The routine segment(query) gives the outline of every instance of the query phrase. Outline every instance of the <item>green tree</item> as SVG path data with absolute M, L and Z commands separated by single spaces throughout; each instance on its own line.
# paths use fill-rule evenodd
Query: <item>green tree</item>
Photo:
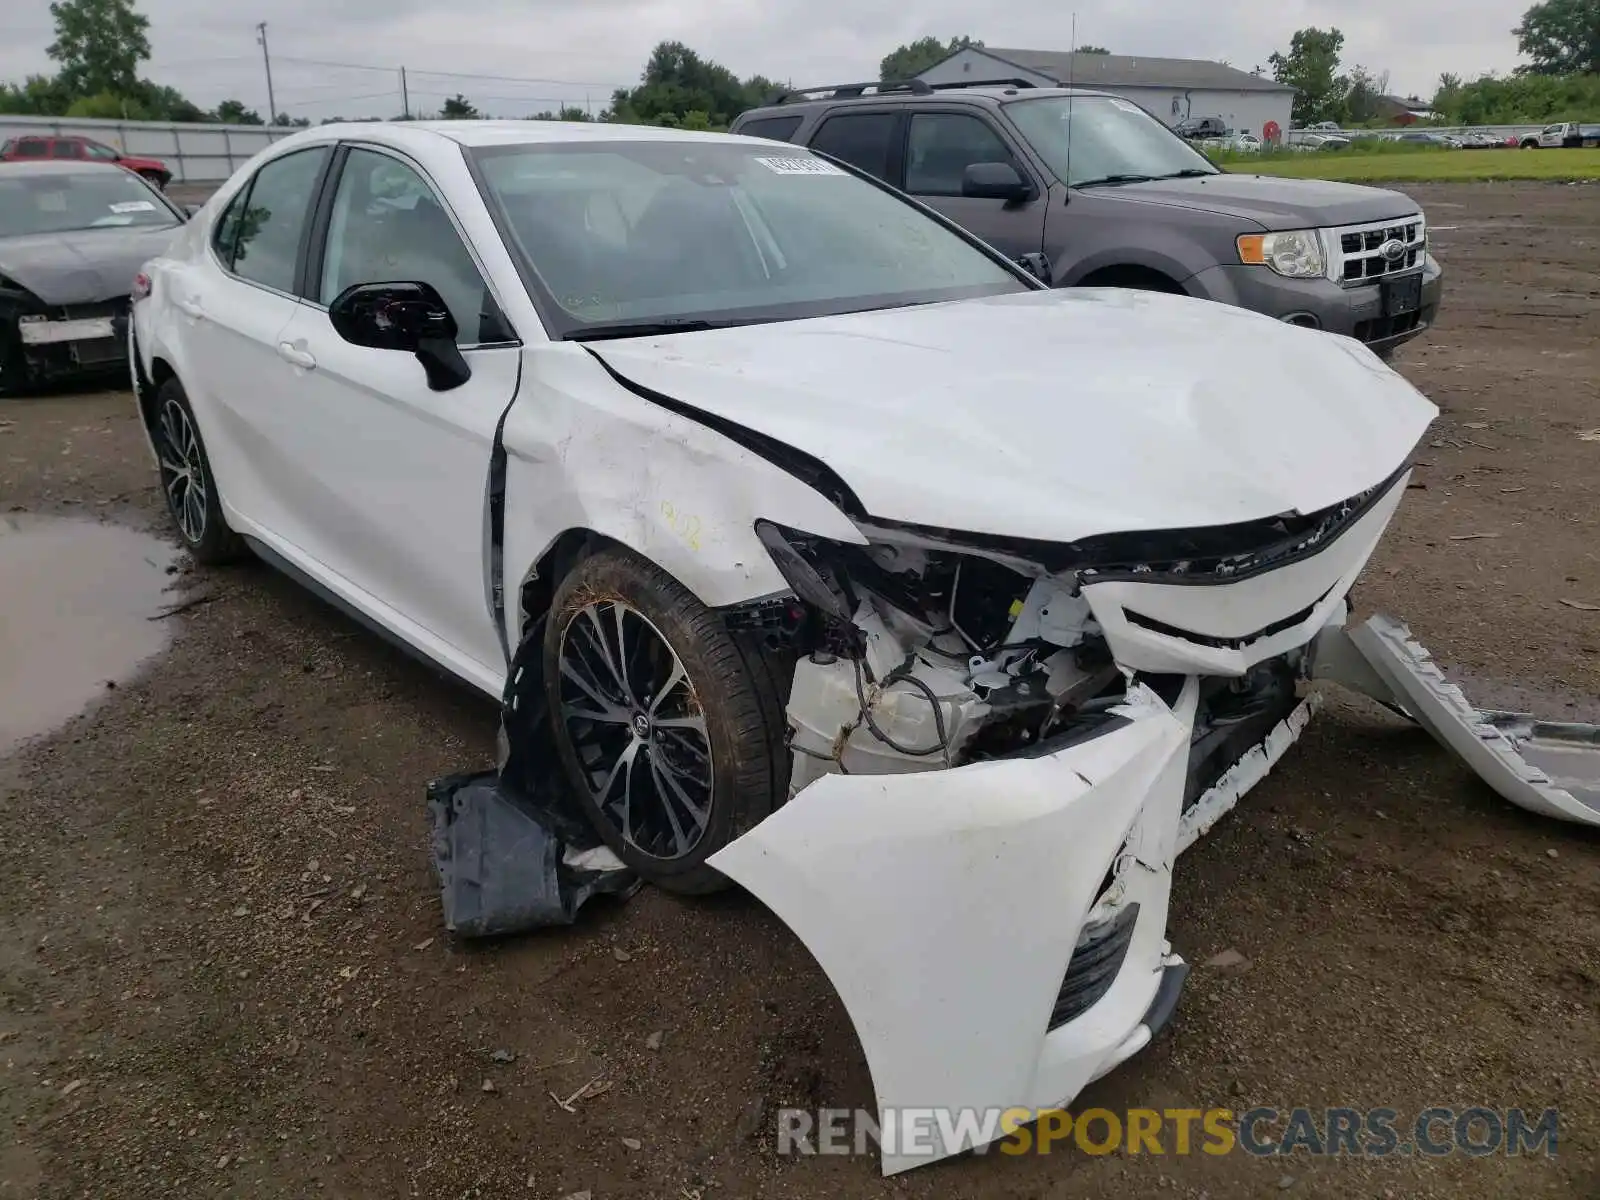
M 308 127 L 311 123 L 309 119 L 304 117 L 295 118 L 285 112 L 279 112 L 271 124 L 280 127 Z
M 0 85 L 0 113 L 20 115 L 49 116 L 64 115 L 74 99 L 61 85 L 57 76 L 31 75 L 20 85 L 6 84 Z
M 89 119 L 142 120 L 156 119 L 156 115 L 143 106 L 138 100 L 109 92 L 102 92 L 95 95 L 77 98 L 62 115 L 73 118 Z
M 46 50 L 50 57 L 60 64 L 59 82 L 75 99 L 105 93 L 129 97 L 139 85 L 139 65 L 149 58 L 148 19 L 135 9 L 133 0 L 53 0 L 49 9 L 55 21 L 56 38 Z
M 1342 32 L 1335 28 L 1324 30 L 1312 27 L 1294 32 L 1288 56 L 1275 52 L 1269 58 L 1275 80 L 1295 88 L 1296 92 L 1292 107 L 1292 120 L 1300 126 L 1321 121 L 1345 121 L 1349 80 L 1337 73 L 1344 39 Z
M 1387 72 L 1370 72 L 1364 66 L 1356 65 L 1349 72 L 1346 96 L 1346 112 L 1349 121 L 1354 124 L 1364 124 L 1384 116 L 1383 96 L 1388 92 L 1389 77 Z
M 1111 52 L 1107 48 L 1091 45 L 1084 45 L 1077 47 L 1076 52 L 1081 54 L 1100 55 L 1107 55 Z
M 662 42 L 654 48 L 636 88 L 616 90 L 603 120 L 618 123 L 637 123 L 682 126 L 693 113 L 701 114 L 709 128 L 725 128 L 741 111 L 766 103 L 777 88 L 770 80 L 758 75 L 745 82 L 730 70 L 703 57 L 681 42 Z
M 1520 24 L 1512 30 L 1518 40 L 1518 51 L 1533 61 L 1531 65 L 1519 68 L 1519 72 L 1544 75 L 1600 74 L 1600 0 L 1546 0 L 1527 9 Z
M 963 48 L 983 46 L 983 42 L 966 36 L 951 37 L 946 44 L 933 37 L 928 36 L 898 47 L 880 61 L 879 80 L 885 82 L 912 78 Z
M 236 99 L 228 99 L 218 104 L 214 112 L 215 120 L 220 123 L 238 125 L 261 125 L 265 123 L 259 113 L 252 109 L 247 109 L 243 102 Z
M 455 120 L 478 119 L 482 116 L 478 109 L 462 94 L 457 94 L 445 100 L 440 112 L 440 118 L 448 120 Z
M 175 89 L 141 79 L 134 92 L 134 97 L 143 108 L 152 114 L 153 119 L 182 122 L 202 122 L 209 119 L 209 115 Z

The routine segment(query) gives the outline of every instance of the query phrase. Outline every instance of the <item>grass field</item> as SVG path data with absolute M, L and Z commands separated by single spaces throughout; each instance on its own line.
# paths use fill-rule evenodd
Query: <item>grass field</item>
M 1219 163 L 1232 172 L 1356 182 L 1436 182 L 1514 180 L 1543 180 L 1560 181 L 1600 179 L 1600 149 L 1573 149 L 1425 150 L 1401 154 L 1314 151 L 1263 155 L 1220 155 Z

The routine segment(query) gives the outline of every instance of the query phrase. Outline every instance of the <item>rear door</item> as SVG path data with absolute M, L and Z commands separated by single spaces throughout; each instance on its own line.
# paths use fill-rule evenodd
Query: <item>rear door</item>
M 454 671 L 494 691 L 504 678 L 505 657 L 487 593 L 485 529 L 488 475 L 496 427 L 518 389 L 521 346 L 444 196 L 420 166 L 386 147 L 343 146 L 310 243 L 303 301 L 278 337 L 278 349 L 292 361 L 288 379 L 258 427 L 289 541 L 320 566 L 329 584 Z M 389 281 L 427 282 L 441 293 L 458 324 L 458 345 L 472 373 L 467 383 L 447 391 L 430 391 L 422 365 L 409 353 L 351 345 L 334 331 L 327 306 L 353 285 Z
M 269 534 L 281 535 L 289 524 L 290 500 L 280 489 L 285 467 L 278 459 L 281 449 L 267 436 L 287 393 L 297 381 L 279 349 L 280 334 L 294 316 L 303 242 L 309 230 L 310 216 L 333 149 L 322 144 L 268 160 L 230 202 L 213 228 L 207 252 L 175 269 L 167 280 L 183 350 L 182 381 L 195 410 L 224 502 L 233 515 Z
M 945 111 L 919 108 L 909 114 L 904 151 L 904 190 L 1014 259 L 1043 250 L 1048 189 L 1044 182 L 1035 177 L 1023 156 L 991 120 L 971 107 Z M 962 195 L 963 176 L 969 165 L 994 162 L 1009 163 L 1033 189 L 1033 198 L 1021 201 L 969 198 Z
M 904 113 L 895 108 L 852 107 L 847 110 L 837 110 L 825 116 L 810 136 L 809 148 L 829 154 L 893 186 L 900 186 L 903 167 Z

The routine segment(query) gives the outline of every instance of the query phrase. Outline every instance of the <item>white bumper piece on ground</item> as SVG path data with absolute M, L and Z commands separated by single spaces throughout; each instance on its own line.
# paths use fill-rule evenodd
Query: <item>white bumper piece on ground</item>
M 1185 811 L 1183 803 L 1200 683 L 1191 674 L 1170 706 L 1146 684 L 1135 684 L 1106 725 L 1041 743 L 1029 751 L 950 769 L 894 774 L 824 774 L 807 783 L 787 805 L 714 856 L 710 863 L 767 903 L 812 952 L 840 994 L 867 1057 L 885 1132 L 907 1113 L 948 1112 L 916 1147 L 882 1142 L 885 1175 L 995 1141 L 1016 1126 L 985 1122 L 983 1114 L 1064 1107 L 1089 1083 L 1140 1051 L 1171 1014 L 1187 968 L 1164 939 L 1174 860 L 1269 772 L 1307 725 L 1320 697 L 1313 691 Z M 1536 721 L 1532 716 L 1475 710 L 1397 620 L 1381 616 L 1348 630 L 1342 594 L 1309 648 L 1313 675 L 1358 690 L 1411 716 L 1508 800 L 1539 814 L 1600 826 L 1600 727 Z
M 1461 759 L 1504 799 L 1539 815 L 1600 827 L 1600 725 L 1542 721 L 1530 714 L 1476 709 L 1399 620 L 1380 614 L 1351 630 L 1329 625 L 1319 637 L 1313 650 L 1314 674 L 1343 684 L 1401 709 Z
M 1113 712 L 1117 719 L 1072 745 L 945 770 L 902 775 L 825 775 L 760 825 L 715 855 L 710 863 L 766 902 L 814 954 L 845 1003 L 868 1060 L 880 1109 L 1004 1110 L 1057 1107 L 1143 1047 L 1169 1013 L 1185 968 L 1165 942 L 1165 925 L 1199 684 L 1190 678 L 1171 707 L 1141 684 Z M 1106 945 L 1096 937 L 1115 923 L 1124 928 L 1125 954 L 1097 977 L 1105 993 L 1060 1028 L 1050 1029 L 1076 947 Z M 959 1143 L 918 1155 L 884 1152 L 882 1169 L 889 1174 L 969 1148 Z M 1117 882 L 1100 896 L 1109 871 Z

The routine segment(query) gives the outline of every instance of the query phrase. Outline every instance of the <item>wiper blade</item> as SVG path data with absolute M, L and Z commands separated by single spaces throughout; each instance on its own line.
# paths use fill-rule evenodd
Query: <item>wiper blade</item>
M 728 319 L 669 318 L 662 319 L 590 324 L 581 327 L 565 335 L 564 340 L 583 342 L 587 341 L 668 335 L 728 328 L 757 323 L 754 319 Z
M 1190 177 L 1207 177 L 1221 173 L 1220 171 L 1197 168 L 1186 168 L 1175 172 L 1155 177 L 1159 179 L 1166 179 Z
M 1074 187 L 1084 187 L 1102 185 L 1115 185 L 1120 184 L 1151 181 L 1156 177 L 1145 174 L 1133 173 L 1123 173 L 1119 174 L 1112 174 L 1079 182 Z

